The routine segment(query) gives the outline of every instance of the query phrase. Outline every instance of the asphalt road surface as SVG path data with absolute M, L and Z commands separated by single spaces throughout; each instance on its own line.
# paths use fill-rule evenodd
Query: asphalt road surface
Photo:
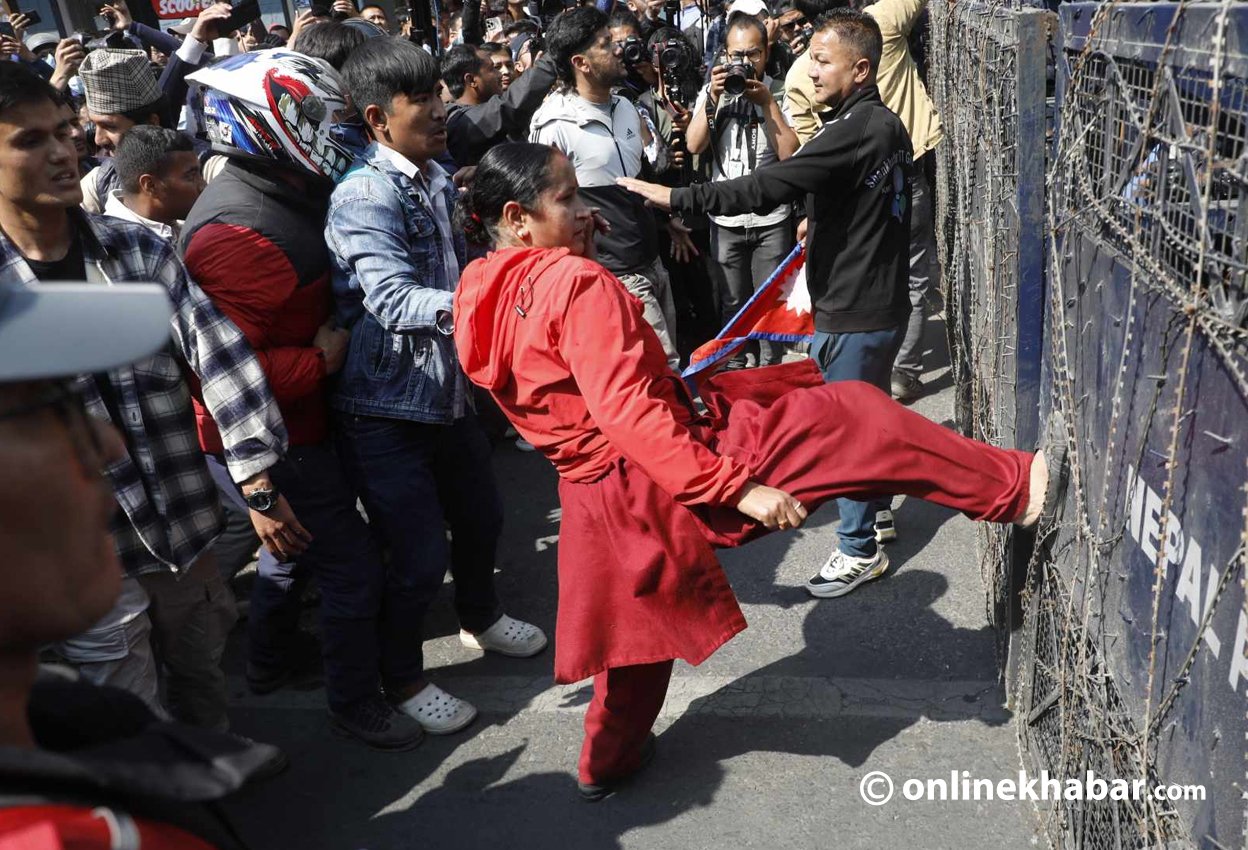
M 825 505 L 802 530 L 772 536 L 721 556 L 750 626 L 699 668 L 678 662 L 659 724 L 658 755 L 643 779 L 596 806 L 579 801 L 574 774 L 590 683 L 556 687 L 552 679 L 552 649 L 533 659 L 488 658 L 460 646 L 447 590 L 431 612 L 426 653 L 430 679 L 482 710 L 476 723 L 458 735 L 434 738 L 407 754 L 379 754 L 329 733 L 322 690 L 284 690 L 265 697 L 251 696 L 243 685 L 244 628 L 234 633 L 227 659 L 235 731 L 285 747 L 293 762 L 286 773 L 239 796 L 227 806 L 253 847 L 340 850 L 418 848 L 457 850 L 716 848 L 872 848 L 987 850 L 1038 846 L 1030 802 L 903 800 L 904 780 L 947 778 L 955 770 L 995 781 L 1019 774 L 1014 721 L 1003 704 L 970 521 L 947 509 L 912 499 L 895 502 L 899 540 L 887 548 L 893 565 L 884 577 L 841 599 L 814 601 L 801 587 L 835 545 L 836 506 Z M 554 473 L 546 460 L 503 443 L 496 449 L 496 464 L 508 508 L 497 579 L 508 612 L 554 633 L 559 516 Z M 934 366 L 924 377 L 929 391 L 914 407 L 934 420 L 949 423 L 953 408 L 942 324 L 934 318 L 928 336 Z M 886 805 L 870 806 L 860 797 L 860 783 L 875 770 L 888 773 L 896 793 Z

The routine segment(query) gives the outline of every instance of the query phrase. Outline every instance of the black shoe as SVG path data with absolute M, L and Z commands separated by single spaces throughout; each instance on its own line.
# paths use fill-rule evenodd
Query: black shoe
M 893 397 L 899 402 L 905 404 L 912 402 L 921 396 L 923 391 L 923 384 L 917 376 L 894 369 L 891 374 L 890 386 Z
M 294 679 L 304 681 L 321 673 L 323 646 L 319 638 L 308 632 L 300 630 L 292 637 L 291 648 L 287 654 L 287 664 L 281 667 L 267 667 L 247 662 L 245 673 L 249 688 L 254 694 L 263 695 L 273 692 Z
M 282 749 L 270 744 L 263 744 L 243 735 L 231 732 L 226 734 L 252 748 L 263 748 L 272 749 L 272 753 L 247 779 L 248 784 L 263 781 L 282 773 L 289 765 L 289 758 Z
M 587 802 L 598 802 L 610 796 L 637 776 L 653 761 L 656 751 L 656 736 L 651 732 L 641 746 L 641 758 L 637 767 L 632 771 L 609 780 L 596 784 L 583 783 L 578 781 L 578 790 L 583 800 Z
M 341 710 L 329 709 L 332 730 L 341 735 L 359 740 L 375 750 L 391 752 L 397 752 L 409 750 L 419 745 L 425 735 L 418 721 L 395 708 L 382 696 L 378 694 L 360 700 Z

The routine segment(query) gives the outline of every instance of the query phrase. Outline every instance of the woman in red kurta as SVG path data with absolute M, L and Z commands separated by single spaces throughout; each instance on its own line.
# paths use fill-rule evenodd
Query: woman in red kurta
M 707 413 L 699 413 L 682 380 L 669 369 L 662 346 L 642 315 L 641 303 L 592 258 L 595 215 L 579 200 L 574 169 L 562 154 L 539 144 L 505 144 L 486 153 L 456 216 L 473 241 L 492 242 L 497 250 L 465 268 L 454 300 L 455 337 L 461 364 L 470 379 L 488 390 L 522 436 L 550 458 L 560 475 L 559 601 L 556 633 L 555 680 L 564 683 L 595 677 L 579 768 L 581 794 L 597 800 L 642 766 L 654 749 L 650 730 L 660 710 L 675 658 L 697 665 L 747 625 L 713 549 L 741 544 L 772 529 L 793 528 L 827 498 L 905 493 L 955 508 L 980 521 L 1035 523 L 1046 487 L 1047 465 L 1026 453 L 1002 450 L 969 440 L 897 404 L 875 387 L 859 382 L 824 383 L 812 361 L 736 372 L 712 378 L 700 388 Z

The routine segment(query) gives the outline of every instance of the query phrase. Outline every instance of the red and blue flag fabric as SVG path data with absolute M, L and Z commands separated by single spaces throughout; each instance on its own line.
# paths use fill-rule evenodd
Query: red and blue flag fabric
M 689 379 L 724 362 L 749 340 L 763 340 L 775 342 L 810 342 L 814 333 L 812 306 L 805 275 L 805 252 L 803 244 L 799 244 L 715 338 L 696 349 L 691 356 L 689 365 L 682 373 L 682 378 Z

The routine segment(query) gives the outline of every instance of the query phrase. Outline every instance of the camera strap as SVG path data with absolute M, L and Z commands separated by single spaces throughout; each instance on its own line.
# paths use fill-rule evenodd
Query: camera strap
M 721 131 L 732 131 L 728 128 L 721 127 L 717 131 L 715 115 L 718 105 L 713 111 L 709 95 L 705 101 L 704 107 L 711 142 L 709 146 L 715 171 L 719 175 L 728 178 L 727 174 L 724 170 L 718 155 L 717 146 Z M 758 117 L 756 107 L 750 103 L 749 134 L 746 138 L 746 148 L 749 173 L 753 173 L 757 164 L 759 128 L 763 121 Z M 737 144 L 730 138 L 730 146 Z

